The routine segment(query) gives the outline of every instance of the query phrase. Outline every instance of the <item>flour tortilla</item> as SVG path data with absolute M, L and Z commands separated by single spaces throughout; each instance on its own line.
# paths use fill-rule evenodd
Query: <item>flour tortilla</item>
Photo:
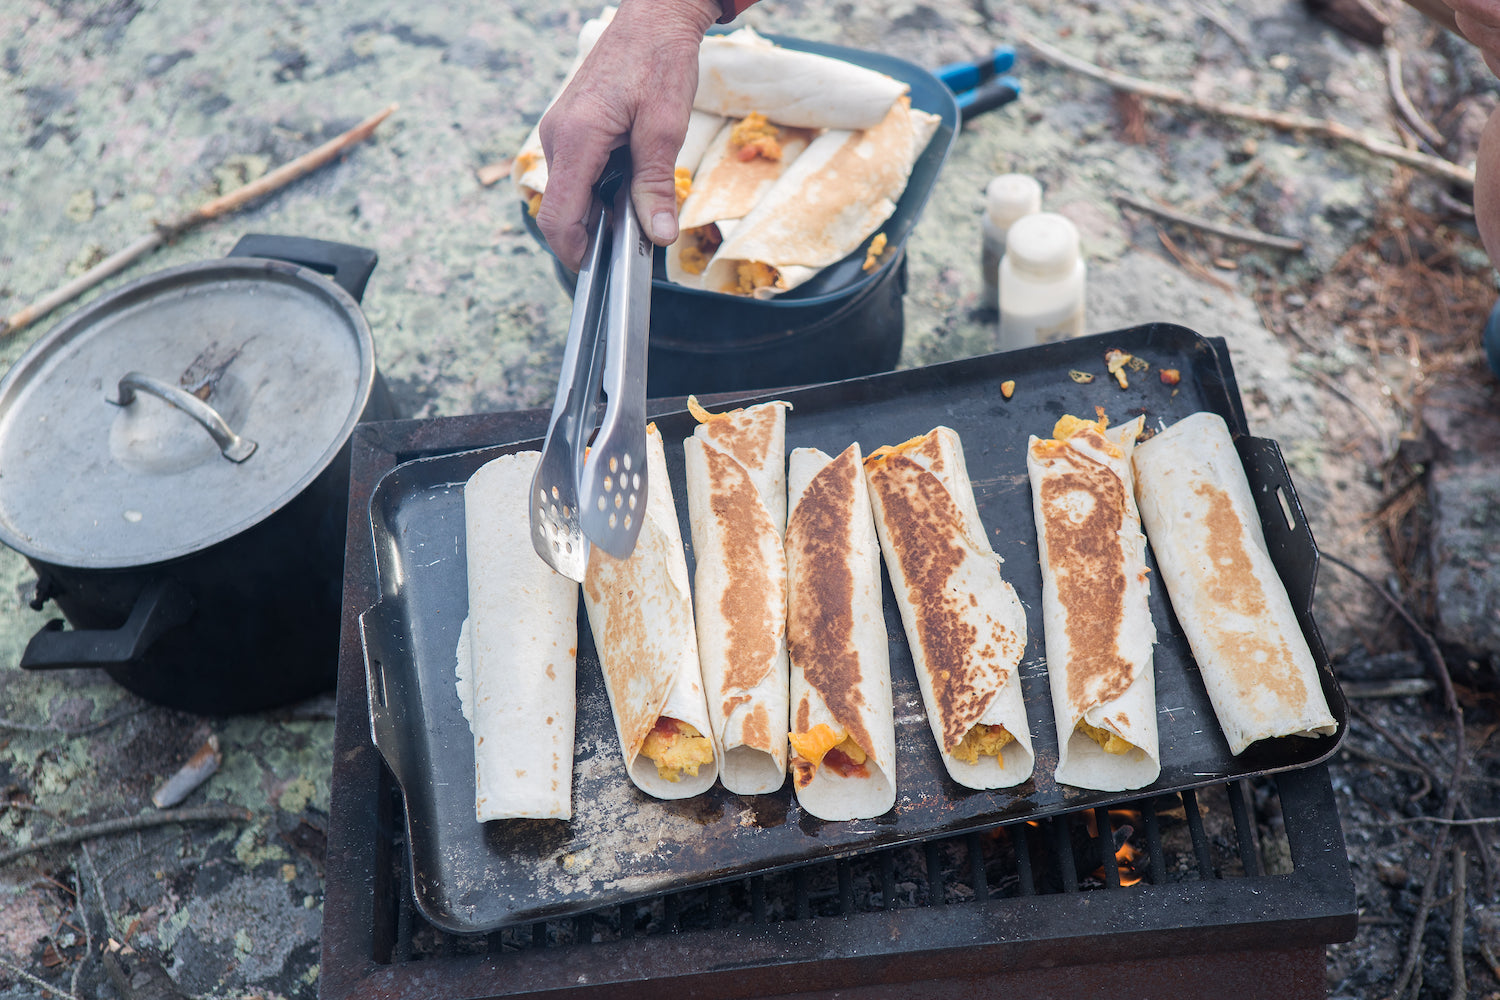
M 776 269 L 774 284 L 754 289 L 755 298 L 771 298 L 801 285 L 823 268 L 851 254 L 889 218 L 906 186 L 913 165 L 937 128 L 939 117 L 909 108 L 908 99 L 901 97 L 875 126 L 858 131 L 830 129 L 817 137 L 725 239 L 704 272 L 701 288 L 740 295 L 738 274 L 741 264 L 761 264 Z
M 482 466 L 465 484 L 464 495 L 469 606 L 468 637 L 471 726 L 475 745 L 476 819 L 481 822 L 510 817 L 570 819 L 576 703 L 575 688 L 578 586 L 543 563 L 531 546 L 528 494 L 540 452 L 528 451 L 500 457 Z
M 1237 755 L 1257 740 L 1286 736 L 1331 736 L 1338 730 L 1323 693 L 1317 667 L 1267 547 L 1244 469 L 1224 420 L 1216 414 L 1201 411 L 1183 419 L 1137 447 L 1133 457 L 1135 489 L 1141 516 L 1163 581 L 1194 656 L 1231 753 Z
M 788 643 L 790 658 L 791 729 L 794 734 L 810 733 L 821 723 L 841 737 L 847 733 L 868 756 L 861 774 L 840 775 L 825 759 L 820 764 L 792 755 L 793 786 L 802 809 L 820 819 L 836 821 L 877 817 L 894 807 L 896 788 L 894 724 L 886 628 L 883 617 L 879 550 L 859 446 L 856 442 L 834 459 L 812 447 L 795 449 L 790 454 L 788 476 L 789 513 L 786 537 L 788 572 Z
M 591 551 L 582 588 L 587 615 L 598 654 L 626 768 L 634 785 L 660 799 L 685 799 L 705 791 L 716 781 L 720 756 L 716 747 L 713 762 L 699 767 L 697 776 L 684 773 L 677 782 L 660 777 L 656 764 L 640 751 L 651 729 L 664 717 L 687 723 L 711 741 L 712 731 L 702 684 L 687 566 L 661 437 L 654 425 L 647 425 L 648 488 L 644 522 L 630 558 L 619 561 L 596 547 Z
M 1154 624 L 1150 615 L 1145 545 L 1132 487 L 1131 454 L 1144 418 L 1105 431 L 1095 422 L 1064 417 L 1054 432 L 1059 438 L 1043 441 L 1032 435 L 1027 450 L 1042 574 L 1046 657 L 1059 745 L 1056 780 L 1067 785 L 1110 791 L 1140 788 L 1156 780 L 1160 772 L 1153 666 Z M 1110 753 L 1078 727 L 1083 723 L 1128 742 L 1130 749 L 1121 754 Z
M 679 216 L 680 236 L 666 251 L 667 276 L 674 282 L 695 287 L 701 284 L 702 274 L 685 270 L 682 265 L 682 252 L 692 241 L 694 231 L 709 226 L 718 226 L 721 236 L 727 236 L 733 223 L 748 214 L 813 140 L 815 133 L 805 129 L 780 128 L 781 157 L 772 161 L 758 156 L 743 161 L 731 141 L 735 129 L 743 119 L 720 119 L 723 123 L 709 142 L 692 180 L 691 192 L 681 207 Z
M 539 134 L 539 124 L 531 129 L 513 160 L 511 176 L 517 197 L 527 203 L 535 196 L 545 192 L 548 175 L 548 168 Z M 601 10 L 600 15 L 585 22 L 578 35 L 578 53 L 553 97 L 547 104 L 549 110 L 571 81 L 615 14 L 617 8 L 608 6 Z
M 786 634 L 787 586 L 782 534 L 785 528 L 786 494 L 784 438 L 786 402 L 773 402 L 711 415 L 689 401 L 701 423 L 684 442 L 691 531 L 696 561 L 694 592 L 698 642 L 712 728 L 723 755 L 720 779 L 727 790 L 744 795 L 771 793 L 783 785 L 787 768 L 789 703 Z
M 941 426 L 892 450 L 880 449 L 864 462 L 878 535 L 912 654 L 928 720 L 946 769 L 957 783 L 974 788 L 1010 787 L 1031 777 L 1034 759 L 1018 668 L 1026 643 L 1026 614 L 1012 586 L 1001 577 L 1001 561 L 990 546 L 975 503 L 959 436 L 952 428 Z M 979 754 L 973 764 L 952 753 L 976 725 L 1003 726 L 1013 739 L 996 754 Z
M 834 58 L 779 46 L 746 27 L 729 34 L 707 36 L 700 46 L 698 86 L 693 107 L 737 119 L 758 111 L 775 123 L 804 128 L 862 129 L 876 125 L 908 88 L 906 84 L 887 75 Z

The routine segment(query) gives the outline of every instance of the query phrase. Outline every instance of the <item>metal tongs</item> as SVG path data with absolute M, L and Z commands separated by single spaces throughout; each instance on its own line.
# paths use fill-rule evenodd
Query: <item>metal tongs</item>
M 631 166 L 627 148 L 613 153 L 596 187 L 587 220 L 588 244 L 578 276 L 570 325 L 555 401 L 542 454 L 531 485 L 531 537 L 537 553 L 559 574 L 582 582 L 592 544 L 615 558 L 627 558 L 633 550 L 645 515 L 647 492 L 646 425 L 645 398 L 653 247 L 639 226 L 630 197 Z

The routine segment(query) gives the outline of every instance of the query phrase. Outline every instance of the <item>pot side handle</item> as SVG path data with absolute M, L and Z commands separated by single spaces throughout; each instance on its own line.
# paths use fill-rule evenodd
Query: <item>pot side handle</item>
M 356 302 L 360 302 L 369 279 L 378 261 L 378 256 L 375 251 L 347 244 L 310 238 L 262 234 L 247 234 L 238 241 L 227 256 L 275 259 L 306 267 L 329 277 L 353 297 Z
M 22 669 L 35 670 L 120 666 L 139 660 L 161 635 L 189 620 L 196 609 L 193 597 L 182 585 L 169 578 L 160 578 L 142 589 L 125 623 L 117 629 L 84 629 L 64 630 L 62 619 L 52 619 L 29 640 L 20 662 Z

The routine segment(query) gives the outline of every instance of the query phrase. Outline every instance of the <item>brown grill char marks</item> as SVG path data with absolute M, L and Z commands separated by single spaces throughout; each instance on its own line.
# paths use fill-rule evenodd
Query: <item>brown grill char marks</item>
M 756 703 L 746 716 L 742 728 L 742 738 L 744 745 L 770 753 L 773 747 L 769 714 L 764 703 Z
M 993 665 L 984 662 L 998 652 L 989 643 L 978 649 L 978 629 L 965 621 L 962 605 L 975 603 L 972 593 L 959 594 L 948 583 L 965 559 L 967 549 L 955 540 L 963 537 L 962 514 L 938 478 L 907 455 L 893 454 L 870 468 L 870 484 L 881 496 L 883 521 L 896 551 L 900 552 L 907 598 L 913 610 L 918 640 L 926 656 L 943 731 L 943 750 L 952 752 L 995 698 L 996 686 L 990 683 Z M 930 456 L 941 449 L 923 443 L 920 453 Z
M 1126 499 L 1123 483 L 1109 467 L 1065 445 L 1046 449 L 1045 456 L 1052 470 L 1042 483 L 1040 493 L 1045 521 L 1048 561 L 1052 568 L 1060 604 L 1064 609 L 1070 659 L 1068 666 L 1068 697 L 1079 711 L 1121 696 L 1132 681 L 1132 664 L 1118 654 L 1118 638 L 1125 619 L 1125 553 L 1120 534 L 1125 525 Z
M 1201 483 L 1194 491 L 1206 502 L 1204 531 L 1211 574 L 1206 584 L 1209 594 L 1215 602 L 1250 621 L 1264 620 L 1269 614 L 1261 584 L 1254 575 L 1246 546 L 1254 543 L 1248 538 L 1227 491 Z M 1251 702 L 1258 690 L 1272 690 L 1288 704 L 1300 704 L 1307 699 L 1307 688 L 1295 665 L 1293 654 L 1277 631 L 1269 632 L 1274 641 L 1256 632 L 1235 630 L 1235 646 L 1225 648 L 1237 663 L 1231 674 L 1235 679 L 1239 697 Z
M 854 642 L 853 577 L 850 561 L 857 478 L 864 472 L 851 445 L 812 478 L 789 520 L 786 541 L 789 576 L 795 586 L 790 590 L 787 637 L 790 655 L 836 719 L 863 749 L 872 745 L 858 710 L 865 700 L 861 690 L 863 668 Z M 798 706 L 799 731 L 805 731 L 806 703 Z
M 719 605 L 729 629 L 726 654 L 725 687 L 732 690 L 744 690 L 758 685 L 771 671 L 783 625 L 786 583 L 784 570 L 778 575 L 758 559 L 743 559 L 730 576 Z M 713 490 L 709 508 L 720 526 L 728 553 L 781 549 L 776 531 L 744 466 L 733 458 L 708 447 L 705 452 Z
M 707 438 L 717 447 L 729 453 L 747 468 L 760 467 L 766 463 L 774 441 L 774 434 L 778 419 L 778 408 L 774 405 L 734 411 L 709 420 L 705 425 Z

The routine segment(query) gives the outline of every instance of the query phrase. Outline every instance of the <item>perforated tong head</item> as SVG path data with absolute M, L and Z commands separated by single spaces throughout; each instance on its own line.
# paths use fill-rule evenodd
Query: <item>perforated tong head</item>
M 588 244 L 578 277 L 568 337 L 547 436 L 531 488 L 531 537 L 537 553 L 560 574 L 582 582 L 592 545 L 615 558 L 627 558 L 633 550 L 645 515 L 647 490 L 645 391 L 653 247 L 638 223 L 630 198 L 630 160 L 626 148 L 614 151 L 596 187 L 587 220 Z

